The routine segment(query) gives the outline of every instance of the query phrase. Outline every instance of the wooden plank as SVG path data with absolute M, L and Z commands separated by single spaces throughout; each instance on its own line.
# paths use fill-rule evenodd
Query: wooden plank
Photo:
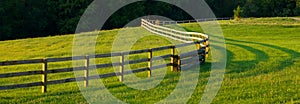
M 85 59 L 85 56 L 72 56 L 74 57 L 70 57 L 56 58 L 47 58 L 47 62 L 54 62 L 67 61 L 77 60 L 81 60 Z
M 168 64 L 163 64 L 154 66 L 153 65 L 151 70 L 154 70 L 166 67 L 169 67 L 167 66 L 171 63 L 166 63 Z
M 35 70 L 37 71 L 30 71 L 22 72 L 18 72 L 10 73 L 0 74 L 0 78 L 7 78 L 11 77 L 24 76 L 35 75 L 44 73 L 40 70 Z
M 168 55 L 157 56 L 153 57 L 152 60 L 152 61 L 156 60 L 160 60 L 161 58 L 166 59 L 172 57 L 172 55 L 170 54 L 166 54 Z
M 142 68 L 134 70 L 132 70 L 124 71 L 124 75 L 126 75 L 136 73 L 147 71 L 149 70 L 148 66 L 147 68 Z
M 120 64 L 121 63 L 117 62 L 115 63 L 101 64 L 95 65 L 96 68 L 103 68 L 115 66 L 119 66 Z
M 112 72 L 114 73 L 102 74 L 98 76 L 101 78 L 106 78 L 110 77 L 119 76 L 120 74 L 121 73 L 116 73 Z
M 33 82 L 31 83 L 20 84 L 8 85 L 4 86 L 0 86 L 0 90 L 17 89 L 15 88 L 24 88 L 38 86 L 42 86 L 43 84 L 43 82 Z
M 43 67 L 42 72 L 43 70 L 42 81 L 43 84 L 42 89 L 42 93 L 46 93 L 47 91 L 47 72 L 48 68 L 47 59 L 43 59 L 43 64 L 42 69 Z
M 151 59 L 146 58 L 142 58 L 144 59 L 132 60 L 128 61 L 124 63 L 124 65 L 133 64 L 145 62 L 149 61 Z
M 194 43 L 183 43 L 185 44 L 180 44 L 174 46 L 177 48 L 184 47 L 192 45 L 194 45 Z
M 111 73 L 103 74 L 91 76 L 89 76 L 90 81 L 92 79 L 94 79 L 105 78 L 117 76 L 121 76 L 122 74 L 119 72 L 115 73 L 115 72 Z M 123 71 L 123 75 L 131 74 L 133 73 L 137 73 L 145 71 L 148 71 L 150 69 L 148 68 L 139 68 L 141 69 L 131 70 Z
M 87 87 L 89 83 L 89 78 L 88 80 L 89 76 L 89 72 L 90 60 L 88 55 L 87 54 L 85 61 L 85 68 L 84 72 L 85 74 L 84 87 Z
M 95 55 L 95 58 L 104 58 L 111 57 L 120 56 L 122 54 L 120 53 L 110 53 L 108 54 L 99 54 Z
M 190 57 L 192 58 L 182 59 L 181 62 L 182 66 L 183 65 L 195 62 L 197 61 L 200 62 L 200 61 L 199 57 Z
M 162 47 L 152 48 L 152 51 L 159 51 L 169 49 L 170 49 L 174 46 L 166 46 Z
M 22 60 L 8 61 L 0 62 L 0 66 L 7 66 L 14 65 L 27 64 L 31 64 L 42 63 L 43 61 L 43 59 L 35 59 L 31 60 Z
M 121 75 L 120 74 L 118 71 L 117 73 L 113 72 L 113 73 L 102 74 L 98 75 L 90 76 L 89 77 L 90 80 L 94 79 L 105 78 L 117 76 Z
M 148 49 L 145 49 L 141 50 L 137 50 L 128 52 L 124 52 L 123 54 L 127 55 L 130 54 L 128 55 L 137 54 L 144 53 L 148 52 Z
M 56 80 L 48 81 L 49 86 L 50 85 L 55 84 L 59 84 L 73 82 L 80 81 L 84 81 L 85 79 L 85 77 L 78 77 L 76 78 L 71 78 Z
M 152 49 L 149 49 L 148 55 L 148 59 L 150 59 L 148 63 L 148 69 L 149 67 L 148 73 L 148 77 L 151 77 L 152 75 L 152 71 L 151 73 L 152 67 Z
M 62 58 L 48 58 L 48 62 L 55 62 L 64 61 L 68 61 L 72 60 L 73 57 L 66 57 Z
M 61 73 L 65 72 L 78 71 L 84 70 L 86 68 L 83 66 L 79 67 L 67 68 L 55 69 L 51 70 L 47 70 L 47 72 L 48 74 Z

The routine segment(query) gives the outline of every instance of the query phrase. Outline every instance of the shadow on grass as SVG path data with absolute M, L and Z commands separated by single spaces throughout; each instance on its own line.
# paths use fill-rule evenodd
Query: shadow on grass
M 238 46 L 251 52 L 255 54 L 256 54 L 256 60 L 248 61 L 238 61 L 240 62 L 229 61 L 231 65 L 238 65 L 231 68 L 231 69 L 227 69 L 228 72 L 240 72 L 238 71 L 231 70 L 234 69 L 244 69 L 240 71 L 245 73 L 240 77 L 244 77 L 255 76 L 261 74 L 266 74 L 272 72 L 276 72 L 282 70 L 287 67 L 292 66 L 297 58 L 299 58 L 300 54 L 300 53 L 293 50 L 282 47 L 277 46 L 264 43 L 253 42 L 245 41 L 230 39 L 226 38 L 227 45 L 228 44 Z M 279 65 L 274 65 L 270 67 L 264 68 L 264 66 L 259 66 L 258 63 L 265 62 L 270 62 L 272 61 L 268 55 L 269 54 L 267 54 L 261 50 L 255 49 L 249 46 L 241 45 L 243 44 L 247 43 L 245 44 L 251 44 L 258 45 L 275 49 L 286 53 L 290 55 L 289 56 L 275 62 L 280 63 Z M 230 58 L 232 54 L 229 53 L 228 56 L 227 60 L 231 60 Z M 253 71 L 250 69 L 256 69 L 254 68 L 262 69 L 264 70 L 257 70 Z M 222 37 L 212 36 L 211 37 L 220 39 Z M 245 67 L 244 65 L 248 66 L 250 67 Z
M 255 53 L 256 57 L 255 56 L 255 60 L 243 61 L 234 61 L 228 64 L 230 65 L 234 65 L 234 67 L 228 67 L 231 68 L 227 70 L 227 73 L 239 73 L 249 71 L 255 67 L 259 62 L 263 61 L 265 62 L 269 60 L 269 56 L 264 52 L 260 50 L 253 48 L 249 46 L 238 44 L 232 43 L 228 43 L 227 41 L 227 45 L 228 44 L 240 47 L 252 53 Z M 236 70 L 237 69 L 239 70 Z

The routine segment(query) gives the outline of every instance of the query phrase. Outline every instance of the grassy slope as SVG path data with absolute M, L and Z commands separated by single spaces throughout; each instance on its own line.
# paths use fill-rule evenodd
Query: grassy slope
M 246 19 L 239 22 L 229 21 L 220 21 L 226 40 L 228 59 L 226 73 L 222 86 L 217 96 L 213 102 L 216 103 L 254 103 L 258 102 L 265 103 L 271 103 L 300 102 L 300 78 L 298 74 L 300 66 L 300 57 L 299 59 L 300 47 L 299 43 L 300 23 L 287 18 L 277 18 L 267 19 Z M 71 52 L 73 35 L 61 36 L 41 38 L 27 39 L 0 42 L 0 49 L 5 50 L 0 52 L 0 60 L 10 60 L 34 58 L 54 57 L 71 56 Z M 40 87 L 29 88 L 12 90 L 0 91 L 0 103 L 86 103 L 78 88 L 75 83 L 69 83 L 49 86 L 49 92 L 45 95 L 40 93 Z M 170 94 L 176 85 L 176 82 L 179 77 L 178 73 L 167 72 L 167 75 L 161 84 L 155 88 L 147 91 L 140 91 L 129 88 L 118 82 L 116 78 L 111 78 L 105 79 L 106 85 L 114 96 L 129 103 L 145 103 L 145 99 L 149 104 L 163 99 Z M 209 76 L 209 61 L 201 67 L 201 71 L 197 87 L 189 101 L 191 103 L 195 103 L 200 101 L 201 97 Z M 96 48 L 96 53 L 105 53 L 110 52 L 111 44 L 118 31 L 117 29 L 105 32 L 98 37 L 98 42 Z M 147 43 L 139 41 L 132 49 L 141 49 L 171 44 L 167 41 L 157 36 L 150 36 L 142 39 Z M 0 80 L 1 85 L 26 82 L 39 81 L 40 76 L 31 76 L 29 77 L 5 78 Z M 39 69 L 41 65 L 32 65 L 22 66 L 0 67 L 0 73 L 9 72 L 13 72 L 34 69 Z M 72 73 L 64 73 L 50 76 L 50 80 L 71 77 L 73 77 Z M 194 23 L 181 25 L 190 31 L 201 31 Z M 53 63 L 51 67 L 56 68 L 70 66 L 70 63 Z M 145 33 L 150 34 L 144 30 L 139 28 L 133 28 Z
M 300 90 L 299 82 L 300 78 L 298 74 L 300 66 L 300 47 L 299 43 L 300 37 L 300 26 L 298 22 L 285 18 L 274 18 L 270 19 L 266 18 L 261 18 L 257 19 L 245 19 L 239 22 L 231 21 L 220 21 L 225 36 L 228 53 L 228 61 L 225 78 L 222 86 L 214 102 L 231 103 L 248 103 L 250 102 L 255 103 L 259 102 L 268 103 L 283 103 L 295 100 L 300 101 L 299 88 Z M 187 24 L 185 26 L 188 30 L 196 31 L 198 30 Z

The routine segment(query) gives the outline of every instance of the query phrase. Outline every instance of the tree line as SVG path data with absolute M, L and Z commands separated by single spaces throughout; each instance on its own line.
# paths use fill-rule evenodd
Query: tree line
M 7 40 L 24 38 L 33 37 L 39 37 L 52 35 L 67 34 L 74 33 L 78 22 L 81 16 L 89 5 L 94 0 L 0 0 L 0 40 Z M 233 10 L 240 6 L 242 11 L 241 16 L 244 17 L 263 17 L 286 16 L 300 16 L 300 0 L 205 0 L 211 8 L 217 17 L 233 17 Z M 123 27 L 126 23 L 132 20 L 142 16 L 151 15 L 159 15 L 167 17 L 176 20 L 193 19 L 182 10 L 173 5 L 162 2 L 150 0 L 145 0 L 128 5 L 122 8 L 112 15 L 106 23 L 102 29 L 110 29 Z M 112 2 L 115 0 L 111 0 Z

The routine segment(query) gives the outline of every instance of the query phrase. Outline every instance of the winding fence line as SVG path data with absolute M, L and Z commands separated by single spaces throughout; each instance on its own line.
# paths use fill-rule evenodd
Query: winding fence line
M 164 27 L 157 25 L 155 25 L 148 21 L 143 19 L 142 22 L 142 26 L 151 32 L 156 34 L 180 41 L 185 43 L 176 45 L 159 47 L 155 48 L 131 51 L 127 52 L 123 52 L 103 54 L 80 56 L 67 57 L 59 58 L 46 58 L 42 59 L 22 60 L 8 61 L 0 62 L 0 68 L 4 66 L 24 65 L 35 64 L 40 64 L 43 68 L 39 70 L 19 72 L 5 73 L 0 73 L 0 80 L 3 78 L 8 78 L 24 76 L 41 75 L 42 81 L 19 84 L 5 85 L 2 83 L 0 83 L 0 90 L 6 90 L 20 88 L 25 88 L 37 86 L 42 86 L 42 93 L 46 93 L 48 85 L 59 84 L 79 81 L 83 81 L 85 87 L 88 87 L 89 80 L 94 80 L 99 78 L 119 77 L 119 81 L 123 81 L 124 75 L 135 73 L 143 72 L 148 71 L 148 77 L 152 77 L 152 70 L 155 70 L 166 67 L 171 67 L 171 71 L 180 71 L 188 68 L 192 65 L 204 63 L 209 51 L 208 45 L 208 36 L 204 34 L 200 33 L 192 32 L 184 32 Z M 83 60 L 86 64 L 83 66 L 72 67 L 66 68 L 54 69 L 48 70 L 49 63 L 60 62 L 73 61 L 77 60 Z M 85 76 L 81 77 L 61 79 L 57 80 L 48 80 L 48 75 L 53 74 L 71 72 L 73 71 L 83 71 Z M 107 58 L 111 57 L 119 57 L 121 61 L 113 63 L 105 63 L 93 65 L 90 65 L 90 59 Z M 92 70 L 96 70 L 102 68 L 114 67 L 112 66 L 119 66 L 119 72 L 114 72 L 103 74 L 95 75 L 91 75 L 88 73 Z M 184 53 L 176 54 L 175 53 L 176 48 L 191 46 L 195 44 L 197 48 L 196 52 L 195 50 Z M 124 66 L 134 64 L 142 63 L 147 61 L 148 65 L 143 68 L 128 70 L 130 71 L 125 71 Z M 132 60 L 124 60 L 124 57 L 127 56 L 137 54 L 142 54 L 144 53 L 148 53 L 148 57 Z M 169 63 L 153 66 L 152 61 L 158 60 L 162 58 L 165 59 L 172 59 Z M 168 54 L 157 56 L 153 56 L 153 52 L 159 51 L 163 50 L 171 50 L 170 54 Z
M 0 66 L 10 66 L 26 64 L 42 64 L 42 70 L 29 71 L 8 73 L 0 73 L 0 78 L 7 78 L 24 76 L 41 75 L 42 81 L 40 82 L 34 82 L 21 84 L 7 85 L 0 85 L 0 90 L 4 90 L 20 88 L 24 88 L 38 86 L 42 86 L 42 93 L 47 92 L 47 85 L 67 83 L 78 81 L 84 81 L 84 84 L 87 88 L 89 80 L 92 80 L 100 78 L 106 78 L 115 76 L 119 77 L 120 81 L 124 81 L 123 80 L 124 75 L 141 72 L 148 71 L 148 77 L 151 77 L 151 71 L 165 67 L 171 67 L 171 71 L 179 71 L 191 63 L 202 64 L 205 60 L 205 47 L 197 47 L 200 48 L 196 51 L 192 51 L 178 55 L 175 55 L 175 49 L 177 48 L 189 46 L 194 45 L 200 46 L 200 43 L 205 41 L 201 41 L 197 42 L 187 43 L 177 45 L 160 47 L 149 49 L 139 50 L 126 52 L 103 54 L 99 54 L 91 56 L 92 55 L 84 56 L 67 57 L 59 58 L 50 58 L 40 59 L 24 60 L 8 61 L 0 62 Z M 68 68 L 54 69 L 48 70 L 48 64 L 54 62 L 74 61 L 75 60 L 85 60 L 85 66 L 72 67 Z M 84 71 L 85 74 L 84 77 L 71 78 L 56 80 L 47 80 L 49 74 L 63 73 L 67 72 L 71 72 L 74 71 Z M 95 70 L 101 68 L 113 67 L 114 66 L 120 66 L 120 72 L 115 72 L 104 74 L 89 76 L 89 70 Z M 107 63 L 94 65 L 90 65 L 89 61 L 93 58 L 107 58 L 109 57 L 120 57 L 120 62 L 114 63 Z M 124 71 L 124 65 L 135 64 L 142 63 L 143 62 L 148 62 L 148 66 L 139 69 L 135 69 L 128 71 Z M 148 57 L 140 59 L 124 61 L 124 56 L 128 55 L 139 54 L 143 53 L 148 53 Z M 158 60 L 161 58 L 166 59 L 171 58 L 171 62 L 155 66 L 152 66 L 152 61 Z M 152 57 L 152 53 L 156 51 L 168 50 L 169 48 L 172 52 L 169 54 L 158 56 Z M 97 69 L 92 69 L 93 66 Z

